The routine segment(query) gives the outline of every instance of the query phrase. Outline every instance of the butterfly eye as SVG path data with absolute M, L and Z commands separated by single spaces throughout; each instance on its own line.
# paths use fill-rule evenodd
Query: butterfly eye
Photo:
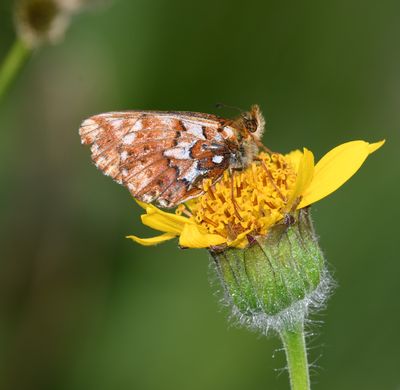
M 257 131 L 258 127 L 258 122 L 254 117 L 254 116 L 247 112 L 242 114 L 242 120 L 245 128 L 248 132 L 253 133 Z
M 249 130 L 251 133 L 255 133 L 257 131 L 258 127 L 257 123 L 254 121 L 252 123 L 252 127 L 249 128 Z
M 245 124 L 246 128 L 249 132 L 253 133 L 257 131 L 258 125 L 257 121 L 254 119 L 245 119 Z

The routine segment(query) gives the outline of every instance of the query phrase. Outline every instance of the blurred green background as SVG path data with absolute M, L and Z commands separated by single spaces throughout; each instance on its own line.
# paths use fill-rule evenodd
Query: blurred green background
M 62 43 L 45 47 L 33 54 L 0 106 L 0 211 L 1 215 L 0 324 L 0 389 L 63 389 L 67 390 L 150 389 L 289 389 L 284 356 L 279 342 L 228 324 L 228 312 L 220 306 L 216 287 L 209 287 L 212 276 L 206 250 L 179 250 L 175 242 L 149 248 L 141 247 L 123 238 L 128 234 L 149 236 L 155 233 L 139 224 L 140 211 L 126 190 L 98 172 L 90 161 L 89 150 L 81 146 L 77 131 L 81 120 L 98 112 L 126 109 L 186 110 L 233 115 L 214 106 L 217 101 L 246 108 L 258 102 L 268 120 L 264 142 L 272 149 L 284 152 L 307 145 L 319 158 L 332 147 L 352 139 L 375 141 L 386 138 L 388 143 L 369 159 L 353 179 L 333 195 L 313 206 L 313 215 L 322 246 L 338 285 L 325 310 L 313 317 L 309 342 L 313 389 L 400 389 L 399 219 L 400 81 L 400 5 L 399 0 L 367 1 L 241 1 L 115 0 L 108 5 L 76 16 Z M 4 58 L 14 39 L 10 2 L 2 0 L 0 7 L 0 58 Z

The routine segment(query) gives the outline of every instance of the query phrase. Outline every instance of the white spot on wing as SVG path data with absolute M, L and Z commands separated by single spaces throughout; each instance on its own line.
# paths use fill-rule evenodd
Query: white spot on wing
M 180 160 L 184 160 L 191 159 L 193 158 L 190 156 L 191 149 L 195 142 L 191 143 L 186 142 L 182 142 L 177 146 L 179 147 L 172 148 L 164 151 L 164 156 Z
M 153 199 L 151 198 L 153 197 L 148 194 L 143 194 L 142 197 L 142 201 L 145 203 L 150 203 Z
M 89 118 L 90 119 L 86 119 L 81 125 L 81 131 L 85 133 L 88 132 L 89 132 L 99 127 L 97 123 L 93 120 Z
M 221 149 L 221 145 L 213 143 L 206 146 L 208 147 L 205 149 L 212 150 L 219 150 Z
M 214 137 L 214 141 L 217 142 L 223 142 L 223 138 L 220 133 L 216 133 Z
M 161 126 L 167 126 L 165 127 L 170 128 L 172 124 L 172 122 L 171 118 L 167 117 L 161 117 L 159 118 Z
M 180 160 L 190 159 L 190 149 L 188 148 L 171 148 L 173 149 L 169 149 L 164 152 L 164 156 Z
M 223 156 L 217 155 L 212 157 L 212 162 L 216 164 L 220 164 L 223 160 Z
M 133 131 L 138 131 L 142 130 L 143 127 L 142 120 L 138 119 L 134 124 L 131 129 Z
M 125 161 L 126 160 L 128 156 L 128 152 L 127 151 L 123 151 L 120 156 L 121 157 L 121 161 Z
M 81 142 L 84 144 L 93 143 L 97 137 L 100 131 L 99 125 L 93 120 L 89 118 L 84 121 L 81 125 L 80 130 L 79 128 L 79 133 L 81 137 Z
M 115 112 L 104 112 L 106 113 L 102 113 L 95 115 L 99 117 L 113 118 L 114 115 L 118 115 L 121 113 Z
M 136 138 L 136 134 L 133 132 L 126 134 L 123 138 L 123 144 L 127 145 L 131 145 L 135 139 Z
M 187 129 L 187 133 L 192 135 L 199 139 L 205 140 L 205 138 L 203 134 L 203 130 L 201 125 L 196 124 L 192 123 L 185 123 L 185 125 Z
M 106 160 L 103 156 L 101 156 L 95 161 L 95 165 L 101 169 L 102 169 L 102 168 L 105 164 Z
M 99 147 L 97 143 L 94 143 L 91 147 L 91 151 L 93 155 L 97 155 L 99 152 Z
M 123 120 L 121 119 L 113 119 L 109 121 L 111 122 L 110 123 L 114 129 L 119 128 L 122 126 L 123 122 Z
M 182 178 L 186 180 L 190 183 L 193 183 L 198 175 L 200 173 L 197 166 L 197 162 L 193 162 L 193 163 Z
M 234 136 L 234 133 L 231 127 L 227 126 L 223 128 L 223 133 L 224 133 L 226 138 L 230 138 L 230 137 Z
M 165 199 L 159 199 L 158 202 L 161 207 L 165 207 L 165 208 L 169 206 L 169 202 Z

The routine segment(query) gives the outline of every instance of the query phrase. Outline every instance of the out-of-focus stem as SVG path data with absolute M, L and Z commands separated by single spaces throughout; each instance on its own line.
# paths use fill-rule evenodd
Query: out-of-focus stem
M 31 51 L 21 40 L 17 38 L 10 49 L 0 67 L 0 102 L 2 98 L 3 98 L 12 82 L 14 80 L 22 66 L 28 58 Z

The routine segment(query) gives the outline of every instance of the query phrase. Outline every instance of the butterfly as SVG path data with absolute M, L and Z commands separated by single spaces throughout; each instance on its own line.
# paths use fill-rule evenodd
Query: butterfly
M 265 121 L 258 106 L 254 104 L 248 112 L 244 112 L 237 118 L 232 120 L 205 113 L 170 111 L 131 111 L 102 113 L 84 120 L 79 130 L 82 143 L 91 146 L 91 157 L 96 166 L 105 174 L 112 177 L 115 181 L 127 187 L 133 197 L 146 203 L 154 203 L 163 208 L 172 208 L 203 193 L 202 183 L 204 179 L 210 179 L 212 183 L 216 183 L 227 169 L 243 169 L 250 165 L 258 151 L 264 129 Z

